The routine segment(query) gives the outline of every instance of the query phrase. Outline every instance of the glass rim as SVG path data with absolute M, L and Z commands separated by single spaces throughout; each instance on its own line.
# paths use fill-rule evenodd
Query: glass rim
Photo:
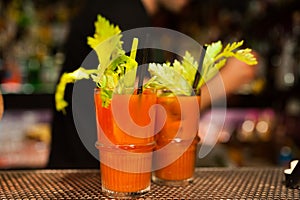
M 189 93 L 189 95 L 184 94 L 180 94 L 180 91 L 182 91 L 182 89 L 176 88 L 159 88 L 155 90 L 158 91 L 156 92 L 162 94 L 165 93 L 173 93 L 175 97 L 176 96 L 201 96 L 201 89 L 194 89 L 196 88 L 190 89 L 191 88 L 184 90 L 186 93 Z
M 124 95 L 125 94 L 131 94 L 129 93 L 135 94 L 135 92 L 139 89 L 136 87 L 128 87 L 120 89 L 124 92 L 125 91 Z M 119 93 L 117 90 L 119 89 L 115 88 L 105 88 L 106 90 L 113 91 L 113 94 L 121 94 L 123 93 Z M 155 88 L 143 88 L 143 90 L 150 91 L 156 91 L 159 89 Z M 96 87 L 94 88 L 94 92 L 98 92 L 103 88 Z

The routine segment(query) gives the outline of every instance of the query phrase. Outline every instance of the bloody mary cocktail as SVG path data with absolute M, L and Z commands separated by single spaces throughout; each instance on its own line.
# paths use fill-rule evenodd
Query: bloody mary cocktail
M 102 190 L 106 195 L 119 198 L 132 196 L 144 193 L 150 190 L 151 174 L 152 152 L 155 146 L 154 137 L 155 110 L 149 108 L 156 103 L 156 94 L 151 90 L 144 90 L 142 94 L 113 94 L 111 102 L 108 107 L 103 107 L 99 88 L 96 89 L 94 98 L 95 100 L 98 138 L 97 147 L 99 149 L 100 157 L 101 180 Z
M 166 114 L 166 116 L 161 110 L 157 109 L 156 124 L 160 124 L 164 122 L 163 126 L 156 136 L 156 149 L 153 162 L 157 166 L 162 166 L 155 171 L 152 178 L 154 182 L 169 185 L 184 185 L 190 182 L 193 178 L 195 166 L 196 152 L 198 141 L 199 143 L 198 131 L 200 112 L 200 95 L 186 96 L 178 96 L 172 95 L 170 91 L 167 91 L 169 95 L 165 92 L 157 97 L 157 103 L 163 107 Z M 159 165 L 165 161 L 164 165 Z

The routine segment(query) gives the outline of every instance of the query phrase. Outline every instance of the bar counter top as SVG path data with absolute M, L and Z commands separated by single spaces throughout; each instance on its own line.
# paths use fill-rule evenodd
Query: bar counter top
M 152 183 L 150 192 L 145 195 L 138 198 L 139 200 L 162 199 L 189 199 L 193 200 L 204 199 L 300 199 L 300 193 L 298 189 L 290 189 L 285 187 L 283 169 L 278 167 L 270 167 L 260 168 L 244 167 L 242 168 L 197 168 L 194 182 L 187 186 L 183 187 L 177 187 L 163 186 Z M 4 170 L 0 171 L 0 199 L 108 199 L 101 194 L 100 181 L 100 174 L 99 170 L 51 170 L 41 169 L 39 170 Z

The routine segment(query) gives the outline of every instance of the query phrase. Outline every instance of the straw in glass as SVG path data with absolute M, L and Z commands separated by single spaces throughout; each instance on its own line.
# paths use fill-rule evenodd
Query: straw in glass
M 203 48 L 201 52 L 199 61 L 198 68 L 196 72 L 193 84 L 193 89 L 197 89 L 197 87 L 199 83 L 201 77 L 201 73 L 203 66 L 204 58 L 206 53 L 206 49 L 203 45 Z
M 143 90 L 143 83 L 146 72 L 147 66 L 148 49 L 144 48 L 143 51 L 143 56 L 142 65 L 140 66 L 140 70 L 138 72 L 138 85 L 137 94 L 141 94 Z
M 138 85 L 137 94 L 141 94 L 143 91 L 143 83 L 147 68 L 148 68 L 148 64 L 147 63 L 148 59 L 148 55 L 149 49 L 145 48 L 143 48 L 142 57 L 143 55 L 142 64 L 140 67 L 140 70 L 138 72 Z M 147 34 L 146 37 L 144 45 L 144 47 L 146 47 L 148 43 L 149 39 L 149 34 Z

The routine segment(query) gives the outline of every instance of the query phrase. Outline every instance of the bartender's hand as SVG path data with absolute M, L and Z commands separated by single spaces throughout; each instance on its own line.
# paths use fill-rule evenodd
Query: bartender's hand
M 2 95 L 0 90 L 0 120 L 1 120 L 3 113 L 4 108 L 3 104 L 3 100 Z
M 205 108 L 211 105 L 212 101 L 221 98 L 226 97 L 226 95 L 232 94 L 244 84 L 251 82 L 256 77 L 256 73 L 258 69 L 257 65 L 253 66 L 247 65 L 246 63 L 242 62 L 235 58 L 229 58 L 226 64 L 220 71 L 219 76 L 214 77 L 214 78 L 201 88 L 201 108 Z M 255 52 L 253 52 L 254 56 L 259 60 L 259 55 Z M 214 98 L 212 100 L 210 92 L 214 92 L 213 93 Z M 220 85 L 223 84 L 223 86 Z

